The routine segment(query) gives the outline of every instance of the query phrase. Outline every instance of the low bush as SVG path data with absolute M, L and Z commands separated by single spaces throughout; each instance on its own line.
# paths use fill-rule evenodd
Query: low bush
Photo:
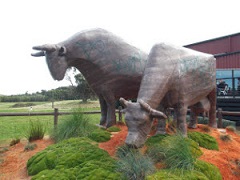
M 28 151 L 33 150 L 37 147 L 37 144 L 32 143 L 28 143 L 24 148 L 24 151 Z
M 147 180 L 165 179 L 178 180 L 194 179 L 199 180 L 221 180 L 222 178 L 222 177 L 218 168 L 215 166 L 209 163 L 203 161 L 197 160 L 194 164 L 193 170 L 189 170 L 171 169 L 162 169 L 158 171 L 154 174 L 147 176 Z
M 118 127 L 116 126 L 112 126 L 107 129 L 107 130 L 111 132 L 118 132 L 122 130 Z
M 9 145 L 12 146 L 17 144 L 21 141 L 20 140 L 19 138 L 14 138 L 16 139 L 12 139 Z
M 220 134 L 220 139 L 223 141 L 227 142 L 232 140 L 231 136 L 228 134 Z
M 207 133 L 211 131 L 210 127 L 207 125 L 202 125 L 201 129 L 205 132 L 207 132 Z
M 226 130 L 232 132 L 236 132 L 236 127 L 232 126 L 228 126 L 227 125 Z
M 43 139 L 44 135 L 46 132 L 46 126 L 41 122 L 39 120 L 33 121 L 30 120 L 29 123 L 29 125 L 25 132 L 25 136 L 28 140 L 30 142 L 36 140 Z
M 201 147 L 211 150 L 219 150 L 219 148 L 217 142 L 215 138 L 205 133 L 195 132 L 188 132 L 188 137 L 198 143 L 200 147 Z
M 31 178 L 34 179 L 93 179 L 95 176 L 98 179 L 122 179 L 121 174 L 116 172 L 116 160 L 110 157 L 108 153 L 98 147 L 97 143 L 87 138 L 71 138 L 67 140 L 64 140 L 56 144 L 49 146 L 44 150 L 38 153 L 29 159 L 27 163 L 28 175 L 35 175 Z
M 99 128 L 97 128 L 91 132 L 88 136 L 89 138 L 97 142 L 105 142 L 110 140 L 111 139 L 111 135 L 110 132 L 107 131 Z

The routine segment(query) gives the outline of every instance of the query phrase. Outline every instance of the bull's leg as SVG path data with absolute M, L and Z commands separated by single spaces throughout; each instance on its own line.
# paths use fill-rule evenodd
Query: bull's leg
M 210 103 L 209 119 L 209 126 L 215 128 L 217 128 L 216 115 L 216 89 L 213 89 L 208 96 Z
M 107 106 L 106 102 L 102 96 L 99 96 L 100 107 L 101 109 L 101 114 L 100 125 L 102 125 L 102 126 L 106 124 L 107 116 Z
M 181 103 L 180 102 L 176 108 L 177 112 L 176 111 L 177 121 L 177 127 L 179 131 L 184 135 L 182 136 L 187 136 L 187 129 L 186 122 L 187 106 L 185 104 Z
M 160 134 L 166 134 L 166 120 L 164 119 L 160 119 L 159 117 L 157 126 L 157 130 L 155 134 L 155 135 Z
M 197 127 L 197 115 L 196 110 L 195 112 L 193 108 L 192 107 L 190 114 L 190 123 L 189 121 L 188 127 L 191 128 L 196 129 Z

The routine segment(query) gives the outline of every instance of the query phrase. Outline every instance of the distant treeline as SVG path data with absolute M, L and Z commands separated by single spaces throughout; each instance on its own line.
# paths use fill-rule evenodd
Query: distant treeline
M 91 90 L 89 91 L 85 90 L 84 92 L 83 89 L 78 89 L 81 87 L 75 86 L 69 86 L 67 87 L 60 87 L 56 89 L 48 90 L 41 90 L 41 92 L 38 92 L 30 94 L 28 93 L 16 95 L 2 96 L 0 97 L 0 101 L 3 102 L 33 102 L 50 101 L 69 100 L 83 99 L 81 100 L 86 101 L 89 99 L 93 99 L 93 100 L 97 99 L 96 95 Z
M 77 86 L 71 85 L 73 86 L 64 87 L 60 87 L 56 89 L 48 90 L 41 90 L 41 92 L 32 93 L 32 94 L 27 93 L 18 95 L 2 96 L 0 96 L 0 102 L 34 102 L 49 101 L 70 100 L 82 99 L 85 103 L 88 99 L 94 100 L 98 98 L 97 97 L 96 95 L 89 86 L 82 74 L 77 74 L 76 76 L 75 74 L 75 79 Z

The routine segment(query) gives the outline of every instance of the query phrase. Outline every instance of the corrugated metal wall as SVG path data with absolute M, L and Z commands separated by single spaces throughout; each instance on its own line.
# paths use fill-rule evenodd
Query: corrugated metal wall
M 220 54 L 224 54 L 226 55 L 222 55 L 216 56 L 217 62 L 217 69 L 231 69 L 240 68 L 240 33 L 235 33 L 237 34 L 230 35 L 201 42 L 188 45 L 184 46 L 192 49 L 199 51 L 215 55 Z
M 215 59 L 217 60 L 216 67 L 218 69 L 231 69 L 240 68 L 240 53 L 235 53 L 237 54 L 233 54 L 224 56 L 220 56 Z

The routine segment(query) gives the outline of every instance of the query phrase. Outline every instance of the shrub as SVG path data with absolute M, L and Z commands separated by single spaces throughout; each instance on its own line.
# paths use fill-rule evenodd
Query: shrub
M 11 140 L 10 145 L 11 146 L 18 144 L 20 141 L 20 139 L 18 138 L 14 138 L 16 139 Z
M 220 137 L 221 140 L 227 142 L 227 141 L 231 141 L 232 139 L 230 135 L 228 134 L 221 134 Z
M 111 135 L 108 131 L 98 128 L 96 129 L 89 134 L 88 137 L 93 140 L 97 142 L 105 142 L 110 140 L 111 139 Z
M 146 179 L 149 180 L 163 179 L 180 180 L 192 179 L 201 180 L 221 180 L 222 178 L 222 177 L 218 168 L 215 166 L 209 163 L 202 161 L 198 160 L 194 163 L 194 167 L 193 170 L 189 170 L 171 169 L 162 169 L 154 174 L 148 176 Z
M 118 132 L 122 130 L 118 127 L 116 126 L 112 126 L 107 129 L 107 130 L 111 132 Z
M 188 137 L 198 143 L 200 147 L 203 147 L 207 149 L 213 150 L 217 150 L 219 149 L 218 146 L 217 142 L 215 138 L 207 134 L 198 132 L 189 132 L 188 135 Z
M 29 159 L 27 163 L 28 175 L 35 175 L 31 178 L 34 179 L 93 179 L 93 177 L 97 177 L 99 179 L 122 179 L 122 175 L 116 172 L 116 161 L 112 158 L 111 158 L 107 152 L 97 147 L 97 143 L 87 138 L 69 138 L 71 139 L 64 140 L 56 144 L 49 146 L 44 150 L 38 153 Z
M 34 150 L 37 146 L 36 144 L 29 143 L 24 147 L 24 151 Z
M 210 127 L 207 125 L 202 125 L 201 129 L 205 132 L 207 132 L 207 133 L 211 131 Z
M 227 125 L 226 130 L 232 132 L 236 132 L 236 127 L 232 126 L 228 126 Z
M 135 180 L 143 180 L 149 174 L 153 173 L 155 169 L 154 165 L 152 161 L 149 157 L 143 155 L 136 149 L 129 148 L 126 146 L 125 146 L 118 148 L 118 149 L 116 153 L 119 159 L 117 162 L 117 171 L 122 173 L 125 177 L 126 179 Z
M 29 124 L 29 126 L 25 132 L 25 136 L 28 140 L 30 142 L 36 140 L 43 139 L 44 135 L 46 131 L 46 126 L 44 126 L 44 124 L 38 120 L 36 121 L 31 121 L 30 119 Z
M 194 168 L 195 170 L 200 172 L 204 174 L 209 180 L 222 180 L 222 177 L 220 171 L 216 166 L 204 161 L 199 160 L 198 159 L 194 165 Z

